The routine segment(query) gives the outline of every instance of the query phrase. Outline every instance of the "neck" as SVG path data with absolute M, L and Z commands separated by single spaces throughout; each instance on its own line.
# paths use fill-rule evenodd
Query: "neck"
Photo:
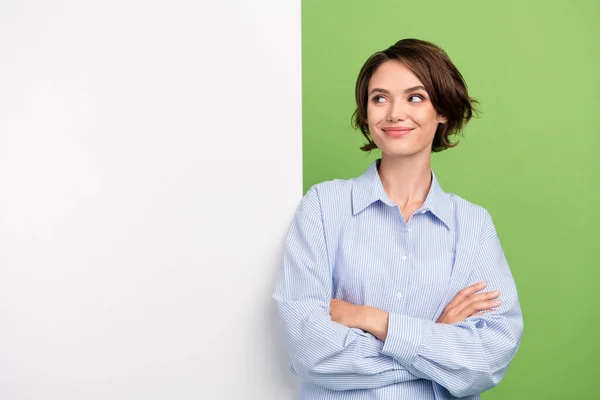
M 430 161 L 430 153 L 425 157 L 418 158 L 402 157 L 386 157 L 384 153 L 379 166 L 379 175 L 384 189 L 389 198 L 402 209 L 408 208 L 415 209 L 422 205 L 429 191 L 432 181 Z

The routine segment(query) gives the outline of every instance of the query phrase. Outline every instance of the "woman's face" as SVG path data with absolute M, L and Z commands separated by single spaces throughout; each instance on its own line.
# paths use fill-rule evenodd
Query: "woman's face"
M 421 81 L 414 75 L 408 67 L 398 60 L 389 60 L 380 65 L 370 79 L 368 90 L 367 123 L 373 140 L 384 155 L 406 157 L 422 154 L 430 154 L 433 141 L 438 124 L 448 122 L 444 116 L 438 116 Z

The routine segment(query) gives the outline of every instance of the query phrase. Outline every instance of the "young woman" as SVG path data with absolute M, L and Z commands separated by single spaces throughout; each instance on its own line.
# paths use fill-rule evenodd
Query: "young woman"
M 296 213 L 286 241 L 284 264 L 273 296 L 277 303 L 289 343 L 291 370 L 302 378 L 300 399 L 451 399 L 457 397 L 479 398 L 479 394 L 499 383 L 519 346 L 523 325 L 516 287 L 489 213 L 483 208 L 442 190 L 430 166 L 431 153 L 455 146 L 451 139 L 473 115 L 474 107 L 462 76 L 442 49 L 424 40 L 406 39 L 369 57 L 357 78 L 354 123 L 368 141 L 361 150 L 379 149 L 382 155 L 363 175 L 355 179 L 324 182 L 313 186 L 304 197 Z

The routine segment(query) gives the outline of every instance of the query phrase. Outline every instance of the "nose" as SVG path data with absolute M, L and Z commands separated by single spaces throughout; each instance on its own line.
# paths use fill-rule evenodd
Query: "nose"
M 406 110 L 402 101 L 394 101 L 389 103 L 390 105 L 388 111 L 387 120 L 390 122 L 402 121 L 402 120 L 406 119 Z

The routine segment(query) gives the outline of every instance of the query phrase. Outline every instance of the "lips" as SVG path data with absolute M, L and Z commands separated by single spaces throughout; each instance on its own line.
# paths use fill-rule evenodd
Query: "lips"
M 386 135 L 393 137 L 402 137 L 407 135 L 415 128 L 403 127 L 388 127 L 386 128 L 382 128 L 382 129 Z

